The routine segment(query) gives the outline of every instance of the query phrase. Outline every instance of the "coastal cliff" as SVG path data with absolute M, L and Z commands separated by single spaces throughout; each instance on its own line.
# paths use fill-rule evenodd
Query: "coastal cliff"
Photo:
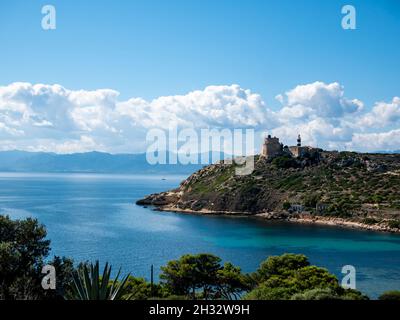
M 227 164 L 222 161 L 199 170 L 183 181 L 177 189 L 150 195 L 138 201 L 137 205 L 150 205 L 159 210 L 208 214 L 243 215 L 310 223 L 320 223 L 394 232 L 400 232 L 400 154 L 365 154 L 349 152 L 324 152 L 319 153 L 318 158 L 306 157 L 296 159 L 283 156 L 270 159 L 260 156 L 255 156 L 255 167 L 252 174 L 241 176 L 235 174 L 236 164 Z

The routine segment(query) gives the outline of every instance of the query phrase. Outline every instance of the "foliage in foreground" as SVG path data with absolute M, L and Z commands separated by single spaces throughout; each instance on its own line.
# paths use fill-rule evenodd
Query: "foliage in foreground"
M 79 300 L 120 300 L 124 294 L 124 288 L 130 275 L 125 276 L 119 283 L 119 278 L 121 270 L 119 270 L 114 280 L 112 282 L 110 277 L 112 268 L 107 262 L 100 277 L 99 260 L 94 264 L 85 264 L 73 272 L 73 284 L 69 293 L 66 294 L 66 299 Z
M 193 299 L 197 298 L 204 299 L 218 299 L 235 300 L 240 298 L 240 294 L 249 288 L 249 282 L 246 276 L 242 274 L 240 268 L 230 263 L 225 263 L 222 267 L 220 258 L 210 254 L 198 254 L 196 255 L 183 255 L 180 259 L 169 261 L 166 267 L 161 267 L 162 273 L 160 276 L 162 283 L 171 294 L 175 295 L 188 297 Z
M 334 275 L 330 274 L 327 270 L 310 264 L 306 256 L 295 254 L 288 254 L 270 257 L 262 263 L 257 271 L 251 274 L 243 274 L 240 268 L 228 262 L 223 265 L 219 257 L 209 254 L 185 255 L 176 260 L 171 261 L 161 268 L 160 283 L 152 284 L 142 278 L 138 278 L 128 275 L 119 281 L 119 272 L 113 280 L 111 276 L 111 267 L 106 264 L 104 270 L 100 273 L 99 261 L 94 264 L 84 263 L 75 268 L 71 259 L 58 257 L 48 260 L 50 241 L 46 239 L 46 229 L 34 219 L 12 220 L 7 216 L 0 216 L 0 299 L 27 299 L 31 300 L 42 299 L 108 299 L 112 300 L 121 299 L 221 299 L 228 300 L 239 299 L 276 300 L 331 300 L 344 299 L 359 300 L 368 298 L 355 290 L 343 289 Z M 43 290 L 41 286 L 42 268 L 46 264 L 52 264 L 56 270 L 56 290 Z M 400 291 L 391 291 L 381 295 L 380 300 L 400 300 Z
M 326 269 L 310 265 L 306 256 L 297 254 L 285 254 L 281 256 L 274 256 L 270 257 L 260 265 L 260 267 L 252 276 L 256 285 L 252 291 L 245 295 L 244 299 L 255 300 L 336 300 L 338 299 L 361 300 L 368 298 L 358 291 L 349 289 L 345 289 L 340 286 L 336 277 L 328 272 Z
M 400 291 L 396 290 L 392 290 L 394 291 L 389 291 L 385 292 L 381 295 L 379 296 L 379 300 L 385 300 L 400 301 Z
M 56 257 L 52 260 L 47 262 L 55 267 L 57 275 L 56 282 L 56 290 L 43 290 L 41 286 L 41 282 L 43 275 L 41 272 L 45 259 L 48 255 L 50 250 L 50 241 L 45 239 L 47 234 L 45 227 L 39 224 L 37 220 L 29 218 L 22 220 L 12 220 L 7 216 L 0 215 L 0 299 L 15 300 L 40 299 L 53 299 L 57 298 L 61 299 L 66 289 L 66 284 L 70 283 L 72 276 L 73 264 L 72 259 Z

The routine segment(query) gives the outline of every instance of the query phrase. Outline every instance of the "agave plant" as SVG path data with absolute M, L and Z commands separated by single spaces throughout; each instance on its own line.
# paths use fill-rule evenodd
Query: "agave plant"
M 110 280 L 110 278 L 112 267 L 106 263 L 103 272 L 102 276 L 100 276 L 99 269 L 99 260 L 93 265 L 92 263 L 84 265 L 73 273 L 73 280 L 72 291 L 70 295 L 66 297 L 67 299 L 78 300 L 117 300 L 121 299 L 124 293 L 124 288 L 129 277 L 129 274 L 120 281 L 119 280 L 121 270 L 120 268 L 114 280 Z

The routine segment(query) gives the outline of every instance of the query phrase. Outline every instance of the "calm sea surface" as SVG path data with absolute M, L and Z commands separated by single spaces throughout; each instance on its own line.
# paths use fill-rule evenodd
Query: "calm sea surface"
M 169 260 L 177 258 L 182 254 L 204 252 L 216 254 L 224 260 L 240 265 L 244 271 L 253 271 L 268 255 L 277 255 L 288 252 L 306 254 L 313 264 L 324 266 L 341 278 L 341 268 L 345 265 L 353 265 L 357 271 L 357 288 L 373 297 L 386 290 L 400 289 L 400 236 L 388 234 L 331 227 L 313 226 L 279 222 L 267 222 L 254 219 L 198 216 L 153 211 L 134 205 L 136 200 L 147 194 L 177 187 L 184 176 L 126 176 L 83 174 L 26 174 L 0 173 L 0 214 L 7 214 L 13 218 L 36 217 L 47 227 L 53 255 L 62 255 L 73 257 L 75 261 L 92 260 L 108 261 L 116 268 L 121 266 L 123 271 L 148 278 L 151 263 L 157 270 Z

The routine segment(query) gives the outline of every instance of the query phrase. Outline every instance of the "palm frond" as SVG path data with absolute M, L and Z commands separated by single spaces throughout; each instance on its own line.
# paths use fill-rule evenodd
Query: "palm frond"
M 67 299 L 80 300 L 115 300 L 122 299 L 122 297 L 125 293 L 124 290 L 130 275 L 125 276 L 120 282 L 119 278 L 122 270 L 120 268 L 114 280 L 110 280 L 112 268 L 108 263 L 106 263 L 101 277 L 100 272 L 99 261 L 96 261 L 95 264 L 90 263 L 90 265 L 85 264 L 73 274 L 73 280 L 72 291 L 70 295 L 66 297 Z

